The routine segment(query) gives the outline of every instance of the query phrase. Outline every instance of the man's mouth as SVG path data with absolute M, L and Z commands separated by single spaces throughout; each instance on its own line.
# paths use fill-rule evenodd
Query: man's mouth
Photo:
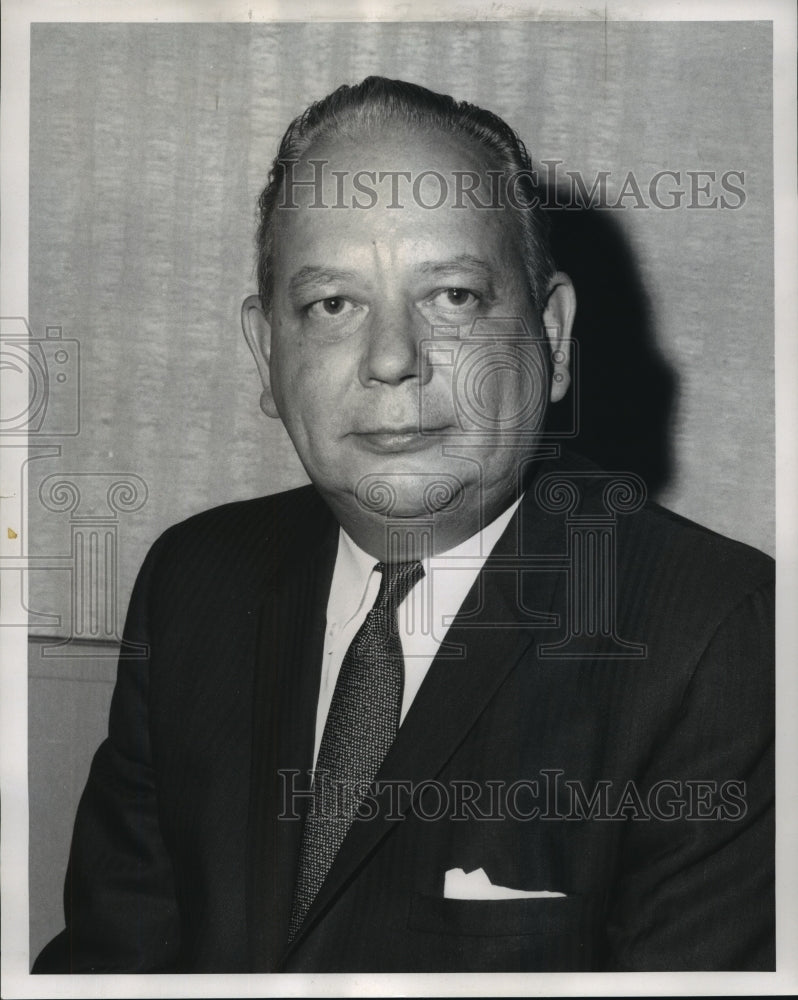
M 422 450 L 431 446 L 447 429 L 446 427 L 430 428 L 422 428 L 417 425 L 408 425 L 397 427 L 385 427 L 356 433 L 355 437 L 368 449 L 376 453 L 387 454 L 392 453 L 403 453 Z

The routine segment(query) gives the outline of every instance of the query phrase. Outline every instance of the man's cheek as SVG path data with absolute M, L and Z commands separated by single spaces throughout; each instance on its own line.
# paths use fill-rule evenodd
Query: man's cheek
M 420 425 L 423 431 L 443 427 L 458 427 L 456 397 L 454 381 L 451 371 L 439 369 L 433 371 L 432 376 L 429 381 L 421 386 L 419 397 L 419 409 Z

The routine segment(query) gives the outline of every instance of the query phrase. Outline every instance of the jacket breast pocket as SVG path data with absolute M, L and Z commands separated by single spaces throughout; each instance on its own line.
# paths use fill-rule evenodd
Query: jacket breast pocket
M 453 899 L 416 894 L 411 901 L 408 917 L 408 930 L 413 938 L 418 971 L 503 972 L 587 971 L 599 967 L 603 935 L 600 900 L 593 896 L 576 895 L 552 898 L 489 900 Z
M 408 923 L 409 929 L 430 933 L 484 937 L 563 934 L 572 931 L 578 935 L 588 918 L 590 897 L 577 895 L 558 897 L 523 899 L 483 900 L 451 899 L 416 893 L 411 902 Z

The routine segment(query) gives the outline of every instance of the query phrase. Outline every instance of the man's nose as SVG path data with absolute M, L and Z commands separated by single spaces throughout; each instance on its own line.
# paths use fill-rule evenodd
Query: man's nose
M 364 386 L 379 384 L 397 385 L 411 378 L 418 378 L 422 381 L 428 381 L 422 362 L 422 343 L 429 332 L 429 326 L 420 314 L 411 305 L 400 302 L 382 304 L 372 310 L 368 320 L 367 339 L 360 369 L 360 380 Z

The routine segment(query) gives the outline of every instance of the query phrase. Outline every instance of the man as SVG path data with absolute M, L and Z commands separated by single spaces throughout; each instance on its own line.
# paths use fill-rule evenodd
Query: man
M 67 928 L 40 956 L 34 971 L 480 971 L 768 969 L 773 958 L 772 565 L 768 558 L 645 502 L 641 481 L 562 454 L 546 435 L 546 406 L 562 401 L 568 389 L 574 290 L 551 260 L 526 151 L 505 123 L 489 113 L 406 83 L 371 78 L 315 104 L 288 129 L 260 203 L 259 295 L 244 302 L 243 325 L 263 382 L 262 407 L 284 422 L 313 486 L 208 511 L 165 532 L 147 556 L 131 600 L 125 637 L 149 648 L 146 661 L 121 661 L 107 740 L 97 753 L 78 814 L 65 893 Z

